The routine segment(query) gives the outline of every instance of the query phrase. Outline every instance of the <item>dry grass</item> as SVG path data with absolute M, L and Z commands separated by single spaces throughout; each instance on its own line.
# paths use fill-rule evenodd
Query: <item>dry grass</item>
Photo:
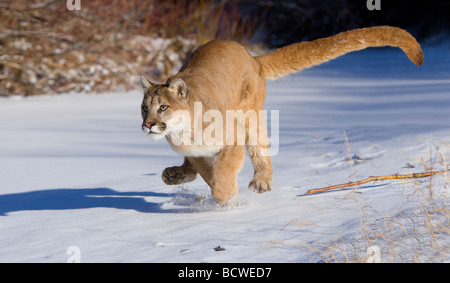
M 318 254 L 324 262 L 366 262 L 376 257 L 382 262 L 411 262 L 415 263 L 426 262 L 444 262 L 450 259 L 450 209 L 448 202 L 450 183 L 450 177 L 448 171 L 440 176 L 433 176 L 423 179 L 412 179 L 400 181 L 403 187 L 403 195 L 407 202 L 412 204 L 410 208 L 404 209 L 399 208 L 395 215 L 384 215 L 366 204 L 358 192 L 358 188 L 354 189 L 352 196 L 358 204 L 360 213 L 360 234 L 353 237 L 350 241 L 341 239 L 337 240 L 330 244 Z M 437 150 L 439 158 L 433 157 L 431 150 L 428 159 L 428 163 L 424 163 L 422 158 L 422 163 L 426 172 L 438 168 L 449 169 L 446 161 L 450 156 L 443 154 L 450 152 L 448 146 L 444 143 Z M 377 250 L 377 255 L 370 252 L 371 248 Z
M 345 197 L 349 201 L 354 200 L 359 212 L 359 229 L 354 233 L 347 231 L 342 231 L 343 235 L 334 235 L 327 239 L 312 239 L 306 242 L 297 242 L 269 241 L 264 244 L 269 247 L 287 245 L 312 251 L 314 255 L 311 259 L 312 262 L 411 262 L 415 263 L 428 262 L 447 262 L 450 258 L 450 208 L 448 203 L 450 184 L 450 174 L 447 170 L 443 175 L 420 179 L 399 180 L 400 184 L 403 188 L 403 198 L 408 207 L 399 207 L 396 213 L 387 215 L 370 206 L 357 186 Z M 438 169 L 449 170 L 447 161 L 450 157 L 450 145 L 444 142 L 436 150 L 434 155 L 430 149 L 429 156 L 421 159 L 422 164 L 426 171 Z M 298 219 L 294 219 L 281 228 L 281 232 L 291 226 L 301 227 L 306 225 L 315 228 L 320 227 L 314 223 Z M 347 140 L 347 150 L 350 155 L 351 145 Z M 321 235 L 330 235 L 324 227 Z
M 174 73 L 192 50 L 199 44 L 212 39 L 228 39 L 243 40 L 248 37 L 254 27 L 248 19 L 241 19 L 236 2 L 207 0 L 182 1 L 178 0 L 81 0 L 81 10 L 68 11 L 66 1 L 44 0 L 17 1 L 7 0 L 0 2 L 0 96 L 11 95 L 30 95 L 66 92 L 70 91 L 99 92 L 114 90 L 121 86 L 128 88 L 136 88 L 139 74 L 145 74 L 155 80 L 163 80 Z

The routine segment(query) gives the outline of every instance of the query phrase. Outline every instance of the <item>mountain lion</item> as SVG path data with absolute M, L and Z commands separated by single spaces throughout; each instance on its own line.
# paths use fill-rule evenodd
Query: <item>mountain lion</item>
M 260 193 L 272 190 L 272 164 L 268 153 L 267 130 L 262 118 L 257 126 L 258 142 L 249 143 L 249 117 L 241 115 L 233 118 L 231 127 L 226 124 L 227 140 L 223 137 L 223 143 L 208 144 L 197 141 L 196 130 L 206 130 L 205 118 L 192 119 L 195 111 L 200 111 L 200 115 L 213 110 L 225 117 L 230 110 L 239 110 L 246 113 L 251 110 L 257 112 L 263 109 L 265 97 L 265 80 L 279 78 L 336 58 L 350 52 L 364 49 L 368 47 L 391 46 L 401 48 L 412 62 L 418 66 L 422 65 L 424 57 L 419 43 L 406 31 L 395 27 L 381 26 L 343 32 L 333 36 L 308 42 L 302 42 L 283 47 L 265 55 L 252 57 L 245 48 L 236 42 L 215 40 L 201 46 L 190 55 L 178 73 L 168 79 L 165 84 L 150 83 L 145 77 L 140 77 L 144 93 L 141 109 L 143 131 L 154 139 L 166 138 L 173 150 L 185 157 L 183 165 L 166 168 L 162 174 L 163 181 L 170 186 L 193 181 L 199 174 L 212 190 L 212 195 L 218 203 L 226 205 L 238 194 L 239 189 L 236 179 L 244 161 L 245 156 L 244 145 L 237 142 L 238 129 L 245 129 L 245 142 L 254 170 L 254 176 L 248 186 L 250 190 Z M 176 142 L 174 137 L 185 135 L 190 137 L 182 142 Z M 229 119 L 222 119 L 219 123 L 231 122 Z M 193 109 L 200 104 L 201 110 Z

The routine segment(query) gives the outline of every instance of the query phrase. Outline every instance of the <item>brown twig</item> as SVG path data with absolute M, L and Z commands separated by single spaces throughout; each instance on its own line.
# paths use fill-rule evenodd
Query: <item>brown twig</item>
M 327 191 L 361 185 L 369 182 L 373 182 L 385 180 L 411 179 L 429 177 L 438 174 L 442 174 L 449 170 L 442 170 L 444 171 L 427 172 L 423 173 L 403 174 L 405 175 L 398 174 L 382 176 L 371 176 L 361 181 L 351 182 L 344 184 L 335 185 L 317 189 L 312 189 L 307 191 L 306 194 L 310 194 L 319 193 Z

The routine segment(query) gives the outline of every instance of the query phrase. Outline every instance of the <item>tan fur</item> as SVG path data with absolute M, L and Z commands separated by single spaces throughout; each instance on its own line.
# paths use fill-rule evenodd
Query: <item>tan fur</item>
M 238 194 L 239 189 L 236 178 L 245 158 L 244 146 L 237 143 L 236 136 L 233 144 L 220 146 L 216 145 L 176 144 L 169 134 L 182 130 L 194 131 L 193 121 L 189 124 L 178 123 L 172 116 L 175 110 L 184 110 L 192 116 L 194 115 L 194 102 L 201 102 L 203 113 L 212 109 L 218 110 L 225 118 L 227 110 L 258 111 L 263 109 L 265 97 L 265 80 L 278 78 L 333 59 L 349 52 L 375 46 L 392 46 L 401 48 L 414 63 L 419 66 L 423 63 L 423 54 L 417 41 L 407 32 L 398 28 L 384 26 L 349 31 L 310 42 L 302 42 L 284 47 L 263 56 L 252 57 L 242 45 L 232 41 L 212 41 L 198 48 L 188 59 L 177 74 L 169 78 L 166 84 L 160 85 L 151 83 L 142 76 L 141 79 L 144 95 L 142 106 L 143 129 L 156 139 L 164 137 L 175 151 L 185 156 L 184 165 L 166 168 L 161 177 L 166 184 L 173 185 L 193 181 L 199 174 L 211 188 L 213 197 L 220 203 L 225 204 Z M 256 144 L 248 143 L 248 121 L 235 119 L 235 125 L 244 125 L 247 131 L 246 142 L 248 152 L 254 168 L 254 175 L 249 185 L 249 189 L 261 193 L 272 190 L 272 167 L 270 157 L 260 153 L 267 149 L 267 131 L 265 127 L 257 129 L 263 131 L 262 139 Z M 169 106 L 167 110 L 160 110 L 162 105 Z M 203 130 L 209 124 L 202 123 Z
M 399 28 L 384 26 L 370 28 L 360 29 L 340 33 L 334 36 L 323 38 L 310 42 L 303 42 L 287 46 L 274 51 L 266 55 L 254 58 L 261 64 L 267 79 L 275 79 L 300 70 L 311 67 L 336 58 L 350 52 L 364 49 L 368 47 L 376 47 L 387 46 L 398 47 L 402 49 L 413 63 L 418 66 L 422 65 L 424 57 L 419 44 L 408 32 Z

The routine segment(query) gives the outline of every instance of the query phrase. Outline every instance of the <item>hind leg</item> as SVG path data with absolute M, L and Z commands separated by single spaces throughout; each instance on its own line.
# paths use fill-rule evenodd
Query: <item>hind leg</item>
M 259 193 L 267 192 L 272 190 L 272 166 L 270 157 L 269 152 L 269 143 L 267 129 L 264 122 L 260 117 L 259 125 L 256 130 L 249 129 L 247 124 L 247 137 L 246 139 L 247 149 L 254 168 L 254 175 L 248 186 L 249 190 Z M 254 135 L 257 134 L 259 139 L 252 139 L 258 141 L 253 143 L 249 135 Z
M 254 175 L 248 186 L 249 190 L 259 193 L 267 192 L 272 190 L 272 166 L 271 161 L 269 156 L 261 155 L 261 148 L 257 146 L 247 146 L 248 150 L 254 169 Z
M 197 178 L 198 174 L 197 170 L 195 169 L 194 168 L 187 158 L 185 158 L 184 163 L 180 166 L 175 166 L 166 168 L 163 172 L 161 177 L 164 182 L 168 185 L 177 185 L 193 181 Z

